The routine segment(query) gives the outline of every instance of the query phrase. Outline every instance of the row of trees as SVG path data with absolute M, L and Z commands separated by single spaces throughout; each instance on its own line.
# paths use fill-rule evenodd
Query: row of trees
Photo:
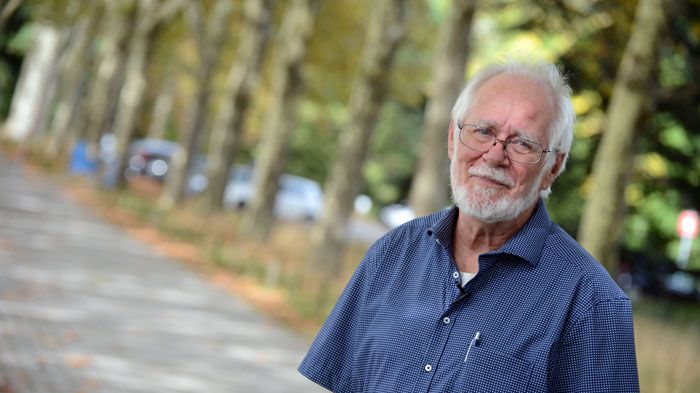
M 273 227 L 272 208 L 280 174 L 287 170 L 318 179 L 326 184 L 325 212 L 311 233 L 314 248 L 312 265 L 335 271 L 355 196 L 365 191 L 382 205 L 406 197 L 419 214 L 432 212 L 448 204 L 446 134 L 450 107 L 470 71 L 518 46 L 560 62 L 570 73 L 580 120 L 567 174 L 557 183 L 550 206 L 558 220 L 610 269 L 615 270 L 618 238 L 629 248 L 658 247 L 657 254 L 670 254 L 673 242 L 667 226 L 680 208 L 691 207 L 698 197 L 700 177 L 698 126 L 698 10 L 680 2 L 636 1 L 572 3 L 541 0 L 514 3 L 496 0 L 378 0 L 374 1 L 266 0 L 100 0 L 24 1 L 3 2 L 0 17 L 5 27 L 0 38 L 3 53 L 27 52 L 4 135 L 29 142 L 53 159 L 69 152 L 77 139 L 87 141 L 95 153 L 100 136 L 109 131 L 116 135 L 122 166 L 126 165 L 127 147 L 133 139 L 147 135 L 175 139 L 185 148 L 175 158 L 158 206 L 168 211 L 183 201 L 186 175 L 197 153 L 207 153 L 209 185 L 200 203 L 208 213 L 220 210 L 231 165 L 254 157 L 256 165 L 256 199 L 242 221 L 243 229 L 265 240 Z

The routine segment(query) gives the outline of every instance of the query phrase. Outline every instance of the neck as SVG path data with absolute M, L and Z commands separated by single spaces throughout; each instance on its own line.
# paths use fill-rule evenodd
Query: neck
M 474 273 L 478 272 L 478 255 L 500 248 L 522 228 L 528 220 L 536 208 L 536 202 L 533 206 L 525 211 L 519 216 L 513 220 L 493 223 L 488 223 L 464 214 L 460 211 L 458 217 L 454 233 L 453 244 L 455 260 L 460 270 L 466 272 Z

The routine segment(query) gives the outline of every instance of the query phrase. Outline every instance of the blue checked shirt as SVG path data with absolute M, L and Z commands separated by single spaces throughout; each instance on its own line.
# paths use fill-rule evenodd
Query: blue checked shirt
M 639 392 L 630 301 L 597 261 L 550 219 L 544 204 L 540 202 L 537 210 L 522 229 L 502 247 L 479 256 L 479 273 L 461 290 L 456 284 L 459 276 L 452 255 L 452 237 L 458 212 L 456 208 L 414 220 L 390 232 L 372 246 L 350 281 L 298 369 L 304 376 L 334 392 Z

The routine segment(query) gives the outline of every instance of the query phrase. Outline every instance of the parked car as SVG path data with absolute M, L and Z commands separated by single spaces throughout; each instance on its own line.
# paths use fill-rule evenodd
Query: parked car
M 133 181 L 140 178 L 144 178 L 159 182 L 164 182 L 171 169 L 172 160 L 175 154 L 182 149 L 181 145 L 173 141 L 155 138 L 145 138 L 133 142 L 129 147 L 129 154 L 128 165 L 123 174 L 127 181 Z M 116 155 L 116 144 L 112 136 L 109 134 L 104 137 L 101 143 L 103 149 L 102 154 L 105 166 L 104 177 L 105 183 L 112 185 L 116 183 L 119 161 Z M 186 187 L 187 194 L 195 194 L 203 190 L 202 179 L 206 162 L 205 157 L 197 156 L 193 159 Z
M 147 177 L 154 180 L 163 182 L 170 170 L 170 164 L 174 155 L 182 148 L 178 143 L 163 139 L 147 138 L 133 142 L 129 149 L 129 157 L 128 166 L 124 174 L 129 181 L 142 177 Z
M 662 297 L 690 301 L 700 301 L 700 271 L 694 270 L 680 270 L 672 259 L 661 256 L 650 256 L 643 252 L 633 251 L 622 249 L 620 253 L 620 258 L 618 282 L 620 281 L 620 275 L 623 279 L 620 285 L 628 293 L 633 292 L 652 297 Z
M 678 270 L 664 277 L 664 288 L 667 294 L 674 297 L 690 300 L 700 300 L 700 293 L 698 290 L 699 282 L 696 276 L 695 276 L 689 272 Z
M 283 174 L 280 179 L 279 188 L 275 198 L 274 213 L 276 217 L 287 220 L 314 221 L 321 215 L 323 207 L 323 196 L 322 189 L 319 183 L 311 179 L 289 174 Z M 254 197 L 255 190 L 254 185 L 254 169 L 249 166 L 238 166 L 233 169 L 224 194 L 224 204 L 226 208 L 244 209 L 248 207 Z
M 404 223 L 416 218 L 416 215 L 413 209 L 409 206 L 405 204 L 392 204 L 380 209 L 379 213 L 380 219 L 385 225 L 391 229 L 395 228 Z

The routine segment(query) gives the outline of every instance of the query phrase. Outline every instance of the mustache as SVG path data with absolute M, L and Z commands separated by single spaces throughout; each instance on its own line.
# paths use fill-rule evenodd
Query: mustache
M 503 171 L 492 167 L 484 166 L 477 167 L 471 167 L 467 173 L 472 176 L 476 176 L 486 178 L 495 181 L 504 185 L 510 188 L 515 187 L 515 182 Z

